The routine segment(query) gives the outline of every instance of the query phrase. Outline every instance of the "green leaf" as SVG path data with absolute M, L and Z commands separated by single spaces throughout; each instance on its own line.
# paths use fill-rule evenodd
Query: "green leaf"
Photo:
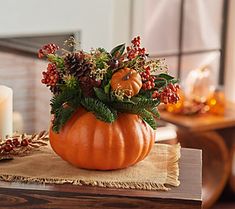
M 76 110 L 70 107 L 66 107 L 68 108 L 60 108 L 60 109 L 56 111 L 55 115 L 55 119 L 53 123 L 52 129 L 53 129 L 57 134 L 60 130 L 72 116 L 74 113 L 75 111 Z
M 92 112 L 96 117 L 96 118 L 109 123 L 114 122 L 115 118 L 115 114 L 102 102 L 96 99 L 92 98 L 84 98 L 81 102 L 81 103 L 87 110 L 88 111 Z
M 156 78 L 156 80 L 154 82 L 156 87 L 159 88 L 166 86 L 168 82 L 167 81 L 166 79 L 162 78 Z
M 154 117 L 159 118 L 160 118 L 160 114 L 157 108 L 157 107 L 150 109 L 147 111 L 151 112 Z
M 55 94 L 51 100 L 51 104 L 50 102 L 51 108 L 51 113 L 53 114 L 59 109 L 63 106 L 64 103 L 68 103 L 69 104 L 74 108 L 76 109 L 80 104 L 81 98 L 81 91 L 78 85 L 76 88 L 72 88 L 66 87 L 60 94 L 56 95 Z
M 110 53 L 112 56 L 113 57 L 120 57 L 123 53 L 125 49 L 125 44 L 120 44 L 122 45 L 119 45 L 112 49 Z
M 142 110 L 146 108 L 149 109 L 151 109 L 157 106 L 160 102 L 157 100 L 148 99 L 144 98 L 138 98 L 140 97 L 136 98 L 131 99 L 133 100 L 122 102 L 113 102 L 111 106 L 119 111 L 123 112 L 127 112 L 137 114 Z
M 49 61 L 56 64 L 57 68 L 64 68 L 64 61 L 62 57 L 52 54 L 48 54 L 47 57 Z
M 134 104 L 134 106 L 137 102 L 132 100 L 128 98 L 123 98 L 125 99 L 121 100 L 121 102 L 125 103 Z M 115 99 L 117 100 L 115 101 L 120 101 L 120 100 Z
M 64 108 L 62 111 L 62 116 L 64 117 L 61 117 L 60 123 L 62 127 L 67 121 L 68 121 L 75 111 L 73 108 L 67 107 L 68 108 Z
M 108 94 L 107 94 L 100 88 L 98 88 L 94 87 L 94 90 L 95 94 L 99 100 L 100 100 L 106 103 L 107 102 L 109 102 L 109 98 Z
M 166 79 L 168 81 L 174 79 L 174 77 L 170 76 L 171 75 L 164 73 L 160 73 L 162 74 L 157 75 L 157 77 Z
M 152 98 L 153 90 L 145 90 L 141 89 L 138 95 L 138 97 L 145 98 Z
M 132 114 L 136 114 L 138 115 L 147 123 L 155 130 L 157 126 L 156 122 L 151 112 L 148 111 L 142 107 L 141 108 L 129 103 L 114 103 L 113 106 L 116 109 L 121 112 L 127 112 Z
M 180 80 L 178 79 L 173 79 L 169 82 L 175 84 L 180 82 Z
M 137 112 L 141 110 L 137 108 L 136 109 L 135 104 L 130 103 L 118 102 L 113 102 L 112 105 L 113 108 L 121 112 L 126 112 L 135 114 L 139 113 Z
M 52 126 L 54 131 L 57 132 L 63 127 L 70 118 L 80 105 L 81 101 L 81 90 L 78 85 L 77 87 L 76 84 L 73 88 L 67 87 L 66 86 L 60 94 L 54 96 L 51 100 L 51 113 L 54 114 L 55 118 L 55 119 Z
M 160 88 L 164 87 L 170 83 L 176 84 L 174 83 L 179 83 L 179 80 L 177 79 L 173 79 L 175 78 L 171 76 L 166 74 L 161 74 L 160 73 L 161 77 L 157 76 L 154 82 L 156 87 L 159 88 Z M 165 78 L 168 77 L 168 80 Z
M 108 69 L 106 74 L 107 80 L 110 80 L 113 74 L 113 70 L 109 69 Z
M 110 88 L 111 87 L 110 82 L 104 87 L 104 92 L 107 94 L 109 94 Z
M 115 108 L 110 107 L 109 108 L 113 114 L 116 121 L 118 114 L 117 110 L 113 109 Z
M 144 109 L 141 111 L 140 111 L 138 115 L 147 123 L 155 130 L 156 130 L 157 126 L 157 124 L 154 118 L 150 112 Z
M 80 106 L 81 100 L 81 93 L 73 96 L 75 97 L 69 101 L 68 100 L 68 105 L 74 108 L 75 109 L 76 109 Z
M 137 106 L 139 108 L 153 108 L 159 105 L 160 103 L 160 101 L 158 100 L 149 99 L 145 98 L 137 97 L 133 97 L 131 101 L 134 102 L 135 102 L 135 106 Z

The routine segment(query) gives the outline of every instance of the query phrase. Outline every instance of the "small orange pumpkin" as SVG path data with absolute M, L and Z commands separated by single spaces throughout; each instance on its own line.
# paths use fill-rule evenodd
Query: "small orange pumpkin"
M 53 149 L 61 158 L 78 167 L 88 169 L 106 170 L 121 169 L 132 165 L 144 159 L 150 151 L 154 143 L 155 135 L 155 131 L 148 125 L 140 119 L 137 115 L 124 113 L 120 113 L 117 119 L 112 123 L 106 123 L 97 119 L 91 112 L 87 112 L 84 108 L 79 108 L 77 112 L 73 116 L 65 125 L 57 135 L 51 128 L 49 133 L 50 143 Z
M 111 79 L 111 86 L 113 91 L 118 90 L 123 90 L 127 96 L 131 96 L 131 97 L 139 93 L 140 90 L 142 86 L 142 82 L 141 77 L 139 74 L 139 73 L 132 69 L 128 68 L 123 68 L 125 69 L 122 69 L 113 74 L 112 78 Z

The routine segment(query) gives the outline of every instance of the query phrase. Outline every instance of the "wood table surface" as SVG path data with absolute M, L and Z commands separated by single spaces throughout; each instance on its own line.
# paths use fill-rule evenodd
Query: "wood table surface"
M 206 131 L 217 130 L 226 128 L 235 127 L 235 103 L 234 106 L 230 106 L 225 110 L 225 114 L 223 115 L 204 114 L 198 115 L 193 115 L 189 116 L 185 115 L 173 114 L 166 111 L 161 111 L 161 118 L 166 121 L 174 124 L 183 128 L 187 129 L 191 131 Z
M 170 113 L 165 111 L 161 111 L 161 119 L 177 126 L 177 138 L 183 147 L 203 149 L 203 186 L 202 190 L 203 204 L 203 208 L 210 208 L 217 200 L 224 189 L 229 177 L 231 184 L 235 181 L 235 177 L 232 172 L 232 164 L 231 160 L 235 157 L 234 146 L 235 148 L 235 104 L 230 104 L 226 107 L 224 115 L 219 115 L 205 114 L 188 116 Z
M 65 209 L 74 208 L 90 209 L 92 208 L 107 209 L 121 208 L 125 209 L 136 208 L 151 209 L 155 208 L 168 209 L 197 209 L 201 208 L 202 199 L 201 194 L 202 172 L 201 174 L 202 164 L 202 154 L 201 150 L 182 148 L 181 152 L 180 167 L 180 178 L 181 183 L 179 187 L 171 187 L 171 191 L 154 191 L 119 189 L 104 188 L 87 186 L 76 186 L 68 184 L 59 185 L 51 184 L 45 184 L 6 182 L 0 181 L 0 209 L 5 209 L 10 208 L 14 209 L 19 208 L 29 209 L 50 208 L 58 209 L 65 208 Z

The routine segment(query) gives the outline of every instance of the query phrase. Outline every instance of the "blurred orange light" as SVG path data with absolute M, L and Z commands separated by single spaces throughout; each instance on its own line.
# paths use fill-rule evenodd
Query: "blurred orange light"
M 225 97 L 223 92 L 221 91 L 215 91 L 214 94 L 212 94 L 211 98 L 210 96 L 207 102 L 207 104 L 209 107 L 209 112 L 215 114 L 220 115 L 224 114 L 225 108 Z
M 209 105 L 212 106 L 216 105 L 217 103 L 216 99 L 214 98 L 213 98 L 209 100 Z

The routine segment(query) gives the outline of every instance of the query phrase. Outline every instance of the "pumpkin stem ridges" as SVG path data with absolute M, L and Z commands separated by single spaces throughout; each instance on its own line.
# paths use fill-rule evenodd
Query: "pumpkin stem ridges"
M 57 133 L 61 131 L 76 113 L 79 109 L 84 108 L 98 119 L 107 123 L 115 123 L 122 113 L 130 113 L 138 116 L 149 125 L 152 129 L 156 129 L 156 123 L 154 117 L 159 116 L 156 107 L 161 103 L 175 103 L 179 100 L 177 80 L 168 74 L 166 67 L 162 60 L 147 60 L 148 55 L 145 48 L 141 48 L 140 43 L 140 36 L 134 38 L 129 46 L 122 44 L 115 47 L 109 52 L 102 48 L 93 49 L 88 52 L 71 47 L 77 42 L 73 39 L 67 42 L 71 51 L 60 50 L 58 45 L 52 44 L 48 44 L 42 47 L 39 51 L 39 58 L 46 58 L 49 62 L 47 69 L 43 73 L 42 83 L 49 87 L 53 94 L 51 101 L 51 114 L 54 116 L 52 122 L 52 130 Z
M 123 80 L 129 80 L 130 78 L 130 76 L 132 72 L 131 71 L 127 73 L 122 79 Z

